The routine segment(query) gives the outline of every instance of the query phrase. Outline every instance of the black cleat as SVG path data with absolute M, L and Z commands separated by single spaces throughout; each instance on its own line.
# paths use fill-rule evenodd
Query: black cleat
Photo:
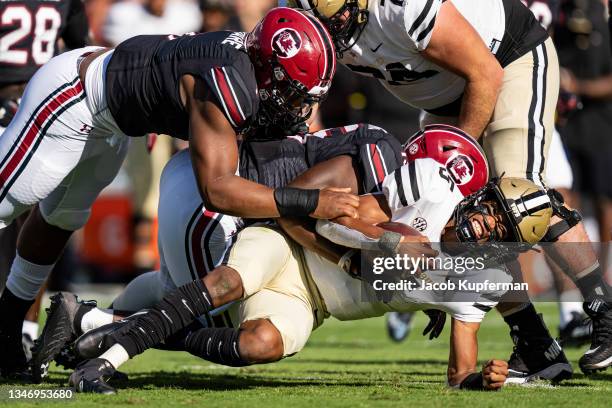
M 577 312 L 572 312 L 572 318 L 563 329 L 559 328 L 559 342 L 561 346 L 565 348 L 570 347 L 579 347 L 590 342 L 592 330 L 592 325 L 589 319 L 584 314 Z
M 92 360 L 88 360 L 81 363 L 71 375 L 69 379 L 70 386 L 74 387 L 75 391 L 81 393 L 94 393 L 110 395 L 116 394 L 116 390 L 106 382 L 115 376 L 116 371 L 110 362 L 104 359 L 97 358 Z
M 55 360 L 55 364 L 69 370 L 73 370 L 84 360 L 77 356 L 74 347 L 74 342 L 68 344 L 64 346 L 56 356 Z
M 602 371 L 612 365 L 612 304 L 600 299 L 596 299 L 582 305 L 592 322 L 593 327 L 591 339 L 591 346 L 579 360 L 579 365 L 582 371 L 588 375 L 598 371 Z
M 47 312 L 47 321 L 39 338 L 35 340 L 30 364 L 32 371 L 33 382 L 40 383 L 48 374 L 48 368 L 50 364 L 60 352 L 64 346 L 75 340 L 80 333 L 80 329 L 75 322 L 78 312 L 81 307 L 91 308 L 95 306 L 95 302 L 83 302 L 79 301 L 76 295 L 66 292 L 61 292 L 51 297 L 51 305 Z
M 572 378 L 573 370 L 558 342 L 550 336 L 547 330 L 537 335 L 533 333 L 522 333 L 518 330 L 514 329 L 510 333 L 515 345 L 513 352 L 508 362 L 508 368 L 509 374 L 505 384 L 524 384 L 539 379 L 545 379 L 555 383 Z M 541 314 L 537 316 L 541 320 Z M 543 321 L 541 327 L 545 327 Z

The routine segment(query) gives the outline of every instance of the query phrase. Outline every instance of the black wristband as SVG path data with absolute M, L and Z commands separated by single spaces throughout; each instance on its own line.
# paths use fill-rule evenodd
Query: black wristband
M 477 372 L 479 373 L 474 373 L 470 374 L 461 382 L 459 387 L 460 389 L 479 390 L 484 390 L 483 377 L 481 372 Z
M 292 216 L 308 216 L 317 209 L 320 190 L 314 189 L 308 189 L 310 190 L 287 187 L 274 189 L 274 196 L 278 211 L 281 217 Z

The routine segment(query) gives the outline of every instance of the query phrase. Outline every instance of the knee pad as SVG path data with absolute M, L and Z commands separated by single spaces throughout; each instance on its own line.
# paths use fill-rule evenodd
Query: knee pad
M 40 209 L 41 214 L 46 222 L 51 225 L 67 231 L 75 231 L 83 227 L 87 222 L 91 213 L 91 207 L 85 210 L 79 209 L 65 209 L 57 208 L 53 210 L 48 210 L 41 202 Z

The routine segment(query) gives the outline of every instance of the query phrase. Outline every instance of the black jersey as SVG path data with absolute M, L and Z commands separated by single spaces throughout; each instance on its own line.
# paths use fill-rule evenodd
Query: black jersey
M 204 92 L 209 92 L 236 131 L 240 132 L 247 128 L 258 110 L 257 84 L 253 66 L 246 52 L 244 41 L 246 33 L 226 31 L 178 36 L 145 35 L 126 40 L 117 46 L 106 69 L 106 96 L 109 108 L 120 129 L 129 136 L 141 136 L 150 132 L 167 134 L 184 140 L 188 140 L 189 128 L 188 114 L 180 97 L 180 77 L 189 74 L 201 79 L 207 88 Z
M 503 0 L 505 16 L 505 33 L 503 39 L 499 45 L 499 49 L 496 53 L 496 57 L 502 67 L 505 67 L 536 47 L 547 39 L 548 35 L 542 26 L 531 11 L 522 2 L 515 0 Z
M 283 187 L 312 166 L 342 155 L 350 156 L 358 173 L 360 194 L 370 193 L 381 191 L 381 185 L 386 175 L 394 171 L 402 165 L 401 145 L 396 138 L 380 128 L 364 124 L 359 124 L 320 131 L 316 133 L 303 136 L 292 136 L 279 140 L 247 140 L 240 145 L 240 175 L 245 178 L 273 188 Z
M 0 87 L 12 84 L 26 83 L 39 67 L 58 53 L 57 40 L 62 38 L 67 48 L 79 48 L 86 45 L 88 33 L 88 26 L 82 0 L 0 0 Z

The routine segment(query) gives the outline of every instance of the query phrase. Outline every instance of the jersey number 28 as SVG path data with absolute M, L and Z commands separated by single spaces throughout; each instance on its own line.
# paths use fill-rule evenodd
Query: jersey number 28
M 35 65 L 42 65 L 54 56 L 58 31 L 61 25 L 61 15 L 56 9 L 50 6 L 41 6 L 33 13 L 25 5 L 12 5 L 4 8 L 0 16 L 0 26 L 17 26 L 14 30 L 0 37 L 0 62 L 15 65 L 26 65 L 30 54 Z M 16 45 L 30 35 L 33 40 L 27 42 L 29 49 L 20 48 Z

